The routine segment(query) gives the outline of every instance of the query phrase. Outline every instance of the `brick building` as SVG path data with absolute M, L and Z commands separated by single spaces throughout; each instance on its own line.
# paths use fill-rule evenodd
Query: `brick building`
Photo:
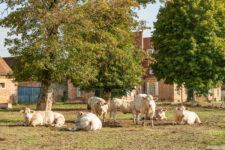
M 157 81 L 156 76 L 155 78 L 154 73 L 150 66 L 151 63 L 153 59 L 150 55 L 157 53 L 158 51 L 154 49 L 154 43 L 152 42 L 150 37 L 144 38 L 143 39 L 142 32 L 138 32 L 136 37 L 140 39 L 135 39 L 139 42 L 138 43 L 148 54 L 145 59 L 142 63 L 143 67 L 146 68 L 146 73 L 143 78 L 144 83 L 141 86 L 140 84 L 138 90 L 137 88 L 138 93 L 143 93 L 150 94 L 158 98 L 159 101 L 176 102 L 183 102 L 187 101 L 188 96 L 187 93 L 188 91 L 184 87 L 178 88 L 176 84 L 169 85 L 164 83 L 164 81 Z M 213 99 L 217 101 L 221 99 L 221 93 L 220 86 L 219 88 L 211 89 L 210 92 L 213 93 L 213 97 L 209 95 L 205 98 L 204 96 L 200 97 L 195 96 L 195 99 L 201 101 L 207 101 Z
M 225 102 L 225 86 L 224 84 L 221 88 L 221 100 L 224 100 Z
M 17 86 L 15 82 L 14 82 L 12 78 L 8 78 L 7 75 L 12 72 L 11 68 L 9 67 L 2 57 L 0 57 L 0 108 L 9 108 L 13 106 L 11 106 L 14 101 L 17 101 Z
M 20 60 L 13 57 L 4 57 L 6 58 L 1 58 L 0 69 L 1 74 L 5 75 L 0 77 L 1 78 L 5 77 L 5 81 L 10 81 L 10 83 L 12 82 L 11 86 L 9 86 L 9 85 L 5 87 L 5 90 L 9 90 L 13 88 L 14 90 L 12 91 L 14 91 L 11 97 L 11 103 L 28 103 L 33 102 L 33 103 L 37 102 L 40 95 L 41 87 L 41 83 L 39 82 L 33 81 L 17 82 L 13 82 L 13 79 L 10 79 L 6 78 L 6 75 L 11 72 L 13 71 L 13 64 Z M 62 96 L 66 94 L 67 92 L 67 83 L 63 84 L 54 84 L 52 85 L 54 101 L 61 101 Z M 0 78 L 0 83 L 3 82 Z M 0 92 L 0 97 L 1 95 L 1 90 Z M 8 82 L 4 82 L 5 84 Z M 0 86 L 1 88 L 1 84 Z M 1 98 L 0 100 L 1 102 Z

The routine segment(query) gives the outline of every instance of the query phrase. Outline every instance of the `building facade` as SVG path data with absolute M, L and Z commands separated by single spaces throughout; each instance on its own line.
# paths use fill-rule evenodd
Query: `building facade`
M 8 78 L 7 75 L 10 73 L 12 73 L 12 71 L 10 67 L 8 65 L 1 56 L 0 58 L 0 108 L 11 108 L 13 102 L 17 101 L 17 84 L 12 78 Z
M 2 95 L 1 92 L 1 91 L 5 92 L 3 93 L 6 94 L 8 93 L 3 91 L 5 90 L 6 91 L 13 91 L 11 95 L 13 95 L 11 99 L 11 103 L 36 103 L 38 100 L 40 95 L 41 89 L 41 84 L 40 82 L 32 81 L 18 82 L 14 82 L 13 79 L 11 79 L 7 78 L 7 74 L 13 71 L 13 64 L 20 60 L 13 57 L 8 57 L 4 58 L 1 58 L 0 68 L 0 72 L 2 72 L 3 76 L 0 77 L 0 83 L 2 83 L 3 83 L 2 78 L 4 78 L 5 87 L 4 90 L 0 90 L 0 96 Z M 53 100 L 56 101 L 61 101 L 62 97 L 67 94 L 67 85 L 66 83 L 64 84 L 53 84 L 51 88 L 53 89 Z M 5 70 L 3 73 L 2 70 Z M 6 85 L 7 82 L 7 87 Z

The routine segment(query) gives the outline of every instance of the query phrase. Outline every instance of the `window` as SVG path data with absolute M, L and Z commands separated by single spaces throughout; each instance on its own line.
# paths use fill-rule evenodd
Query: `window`
M 0 88 L 5 88 L 5 83 L 0 83 Z
M 142 85 L 139 85 L 139 94 L 142 94 L 143 93 L 143 89 Z
M 157 96 L 158 94 L 158 82 L 154 83 L 148 82 L 146 82 L 146 94 L 154 96 Z
M 185 93 L 187 96 L 188 92 L 188 89 L 186 87 L 185 89 Z
M 177 94 L 180 95 L 180 89 L 177 85 L 176 90 Z
M 147 53 L 150 55 L 152 55 L 154 53 L 154 49 L 147 49 Z
M 150 83 L 148 81 L 146 84 L 146 94 L 150 95 Z
M 150 67 L 149 72 L 150 76 L 151 75 L 155 73 L 153 71 Z
M 156 96 L 160 95 L 158 93 L 158 82 L 156 82 L 155 85 L 155 96 Z
M 77 87 L 77 97 L 81 97 L 81 92 L 80 87 Z

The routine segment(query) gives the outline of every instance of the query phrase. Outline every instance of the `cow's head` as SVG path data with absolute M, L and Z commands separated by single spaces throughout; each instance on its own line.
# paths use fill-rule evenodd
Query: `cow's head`
M 81 111 L 77 114 L 77 118 L 73 121 L 76 123 L 78 123 L 80 120 L 85 114 L 85 113 Z
M 180 111 L 184 110 L 188 110 L 189 109 L 184 106 L 180 106 L 182 107 L 176 107 L 176 110 L 179 111 L 180 109 Z
M 102 112 L 107 112 L 107 111 L 109 107 L 108 103 L 106 102 L 98 102 L 97 104 L 98 110 L 100 110 Z
M 20 113 L 24 113 L 24 120 L 27 126 L 28 125 L 29 125 L 30 122 L 34 112 L 36 111 L 29 109 L 31 108 L 25 108 L 25 109 L 20 111 Z
M 161 109 L 157 109 L 156 112 L 156 117 L 160 120 L 167 120 L 167 118 L 165 112 L 168 110 L 164 109 L 160 108 Z

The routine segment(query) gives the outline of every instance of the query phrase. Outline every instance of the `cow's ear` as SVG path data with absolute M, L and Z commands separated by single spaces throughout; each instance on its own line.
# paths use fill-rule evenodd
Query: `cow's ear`
M 185 110 L 189 110 L 189 108 L 187 107 L 185 107 Z
M 24 113 L 25 111 L 24 110 L 20 110 L 20 113 Z
M 109 103 L 105 102 L 104 105 L 107 105 Z
M 80 111 L 82 112 L 79 112 L 80 116 L 84 115 L 84 112 Z
M 167 110 L 166 109 L 162 109 L 162 111 L 166 112 Z
M 34 110 L 30 110 L 30 113 L 34 113 L 35 111 Z

